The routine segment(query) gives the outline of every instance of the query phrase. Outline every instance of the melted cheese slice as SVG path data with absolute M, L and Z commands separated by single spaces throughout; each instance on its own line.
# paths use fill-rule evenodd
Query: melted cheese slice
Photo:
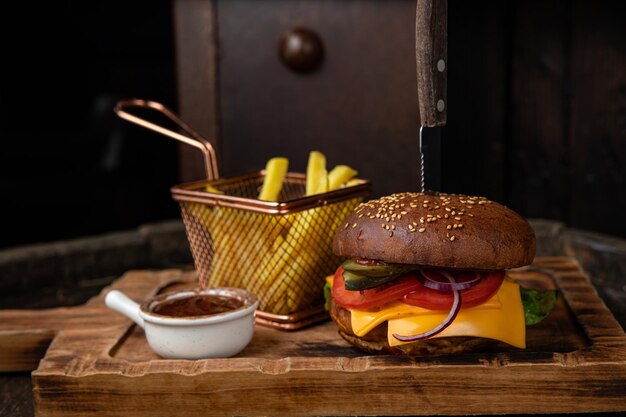
M 444 331 L 432 337 L 470 336 L 480 337 L 498 340 L 519 348 L 525 348 L 526 340 L 524 314 L 518 284 L 506 277 L 497 293 L 490 299 L 481 305 L 474 307 L 460 310 L 454 321 Z M 388 321 L 388 340 L 391 347 L 406 343 L 395 339 L 392 334 L 413 335 L 425 332 L 438 326 L 447 316 L 449 312 L 440 312 L 412 306 L 399 302 L 389 303 L 386 308 L 375 312 L 351 310 L 351 320 L 353 332 L 358 336 L 363 336 L 383 322 Z

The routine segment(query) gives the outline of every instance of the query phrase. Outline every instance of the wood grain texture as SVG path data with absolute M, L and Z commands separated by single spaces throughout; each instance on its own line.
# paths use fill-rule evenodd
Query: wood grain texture
M 444 192 L 484 195 L 495 201 L 508 204 L 506 197 L 510 173 L 506 159 L 509 136 L 507 128 L 509 110 L 506 105 L 510 88 L 508 56 L 510 49 L 510 36 L 513 6 L 511 2 L 482 0 L 475 2 L 456 2 L 450 5 L 448 12 L 448 103 L 447 126 L 443 129 L 442 150 L 442 188 Z
M 174 16 L 176 39 L 176 53 L 179 105 L 179 112 L 185 122 L 204 137 L 210 140 L 216 151 L 219 160 L 220 153 L 219 126 L 219 89 L 217 23 L 216 1 L 212 0 L 175 0 L 174 5 Z M 182 144 L 179 148 L 180 178 L 183 182 L 204 179 L 204 163 L 201 155 L 196 149 Z
M 219 18 L 222 157 L 222 173 L 226 176 L 255 171 L 264 166 L 268 159 L 275 156 L 289 157 L 291 172 L 305 172 L 309 151 L 318 149 L 326 154 L 329 168 L 339 164 L 348 164 L 366 175 L 375 185 L 374 192 L 379 195 L 418 189 L 418 141 L 419 123 L 416 86 L 415 53 L 415 2 L 411 0 L 374 1 L 246 0 L 217 0 Z M 324 44 L 325 62 L 315 71 L 305 74 L 294 73 L 282 63 L 277 53 L 277 46 L 283 34 L 297 26 L 311 29 L 318 34 Z
M 448 64 L 447 53 L 447 43 L 448 39 L 447 22 L 448 0 L 416 0 L 416 63 L 419 104 L 421 125 L 431 127 L 446 125 L 447 105 L 447 72 L 444 67 Z M 439 61 L 443 61 L 443 69 L 439 71 L 438 66 Z M 440 101 L 444 107 L 440 109 L 438 108 Z
M 495 346 L 492 351 L 466 355 L 423 358 L 367 356 L 349 346 L 338 336 L 331 322 L 294 333 L 258 328 L 251 345 L 235 358 L 193 361 L 161 360 L 149 351 L 141 333 L 128 322 L 120 324 L 111 323 L 114 313 L 102 311 L 103 327 L 88 330 L 68 329 L 58 333 L 33 376 L 35 401 L 38 414 L 48 416 L 97 414 L 102 416 L 126 414 L 139 416 L 160 415 L 255 415 L 456 414 L 534 413 L 626 411 L 626 336 L 604 305 L 576 262 L 568 258 L 538 259 L 530 269 L 514 271 L 513 276 L 531 286 L 551 283 L 561 289 L 563 297 L 555 316 L 539 327 L 529 329 L 527 351 Z M 170 271 L 167 281 L 146 273 L 130 273 L 117 283 L 139 300 L 177 281 Z M 189 281 L 190 275 L 178 275 L 178 280 Z M 487 390 L 491 401 L 482 401 Z M 88 307 L 100 303 L 96 298 Z M 142 287 L 131 292 L 134 284 Z
M 14 373 L 10 374 L 0 375 L 0 417 L 29 417 L 34 415 L 34 407 L 32 397 L 32 389 L 31 385 L 30 374 L 26 373 Z
M 533 0 L 515 3 L 516 24 L 514 29 L 511 83 L 511 122 L 509 149 L 510 167 L 513 173 L 508 197 L 513 207 L 525 216 L 565 219 L 569 208 L 569 193 L 573 179 L 569 177 L 569 147 L 568 104 L 566 100 L 569 89 L 569 49 L 568 40 L 570 2 L 545 2 Z
M 42 310 L 0 310 L 0 372 L 13 371 L 29 371 L 35 369 L 50 343 L 59 331 L 77 329 L 97 329 L 109 326 L 127 326 L 128 322 L 124 317 L 113 314 L 104 306 L 102 297 L 94 297 L 83 306 L 55 308 Z M 146 271 L 134 271 L 127 274 L 119 281 L 113 284 L 110 288 L 115 288 L 138 300 L 143 300 L 153 295 L 162 287 L 172 282 L 180 281 L 183 274 L 180 270 L 164 270 L 157 273 Z
M 623 5 L 607 2 L 597 4 L 574 0 L 572 4 L 571 55 L 571 133 L 569 155 L 571 162 L 572 193 L 570 201 L 571 207 L 569 222 L 579 228 L 594 230 L 617 236 L 626 236 L 626 217 L 621 214 L 626 204 L 626 143 L 626 49 L 624 44 L 626 37 L 625 13 Z

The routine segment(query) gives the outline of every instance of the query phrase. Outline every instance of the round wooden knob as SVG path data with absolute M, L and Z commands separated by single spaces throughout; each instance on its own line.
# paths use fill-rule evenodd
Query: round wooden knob
M 282 61 L 287 67 L 296 72 L 303 73 L 309 72 L 319 67 L 323 60 L 324 54 L 324 50 L 322 42 L 320 38 L 314 31 L 304 28 L 294 28 L 283 35 L 279 44 L 279 55 Z

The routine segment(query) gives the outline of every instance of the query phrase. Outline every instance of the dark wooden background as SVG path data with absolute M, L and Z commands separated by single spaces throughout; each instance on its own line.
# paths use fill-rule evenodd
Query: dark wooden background
M 308 150 L 319 149 L 327 153 L 330 164 L 347 163 L 356 166 L 364 176 L 374 180 L 375 194 L 417 189 L 417 110 L 413 50 L 414 0 L 176 0 L 172 2 L 70 2 L 33 8 L 15 3 L 9 9 L 14 19 L 25 23 L 16 28 L 2 27 L 3 62 L 0 83 L 0 202 L 3 214 L 0 247 L 92 234 L 178 216 L 176 205 L 170 200 L 168 187 L 181 181 L 201 177 L 193 150 L 177 151 L 176 145 L 113 118 L 109 110 L 119 97 L 136 96 L 160 100 L 180 110 L 197 129 L 216 140 L 224 176 L 259 169 L 271 155 L 289 155 L 294 170 L 304 170 Z M 620 1 L 470 1 L 449 1 L 448 124 L 444 131 L 443 191 L 486 195 L 512 207 L 526 216 L 563 220 L 567 225 L 625 237 L 626 108 L 626 7 Z M 277 50 L 280 35 L 295 26 L 307 26 L 321 34 L 327 57 L 319 70 L 305 76 L 292 73 L 279 61 Z
M 417 135 L 418 127 L 414 59 L 414 1 L 319 1 L 241 0 L 205 1 L 177 0 L 177 33 L 186 43 L 178 49 L 180 101 L 184 115 L 217 142 L 224 176 L 257 169 L 272 155 L 286 154 L 296 170 L 304 169 L 308 149 L 319 149 L 327 153 L 330 163 L 349 163 L 373 180 L 376 195 L 417 189 Z M 559 219 L 571 226 L 626 236 L 626 195 L 626 38 L 625 9 L 619 1 L 580 1 L 451 1 L 449 6 L 448 121 L 443 140 L 443 191 L 485 195 L 510 206 L 526 216 Z M 281 64 L 276 52 L 277 41 L 284 32 L 300 25 L 317 31 L 325 44 L 326 60 L 314 74 L 298 75 Z M 201 175 L 193 155 L 184 154 L 183 176 L 190 179 Z M 204 72 L 187 65 L 200 53 L 209 57 Z M 189 35 L 201 27 L 213 27 L 202 40 Z M 217 79 L 218 89 L 209 95 L 202 87 Z M 218 98 L 199 106 L 185 105 L 210 96 Z

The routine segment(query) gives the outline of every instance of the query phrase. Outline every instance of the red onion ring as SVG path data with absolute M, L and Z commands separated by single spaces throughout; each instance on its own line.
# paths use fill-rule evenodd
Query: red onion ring
M 417 341 L 429 338 L 441 332 L 453 322 L 460 310 L 461 304 L 461 295 L 459 290 L 452 289 L 454 297 L 453 304 L 447 317 L 436 327 L 426 332 L 415 335 L 405 336 L 393 333 L 393 337 L 402 342 L 410 342 Z M 450 275 L 446 273 L 445 277 L 449 280 L 450 284 L 456 284 L 455 279 Z
M 456 282 L 452 276 L 448 272 L 444 270 L 437 270 L 437 272 L 444 276 L 450 282 L 442 282 L 434 279 L 428 276 L 424 271 L 425 270 L 420 270 L 421 275 L 425 278 L 424 285 L 429 288 L 439 291 L 449 291 L 458 290 L 458 291 L 467 289 L 475 285 L 481 281 L 481 275 L 477 272 L 475 272 L 475 277 L 470 280 L 462 282 Z

